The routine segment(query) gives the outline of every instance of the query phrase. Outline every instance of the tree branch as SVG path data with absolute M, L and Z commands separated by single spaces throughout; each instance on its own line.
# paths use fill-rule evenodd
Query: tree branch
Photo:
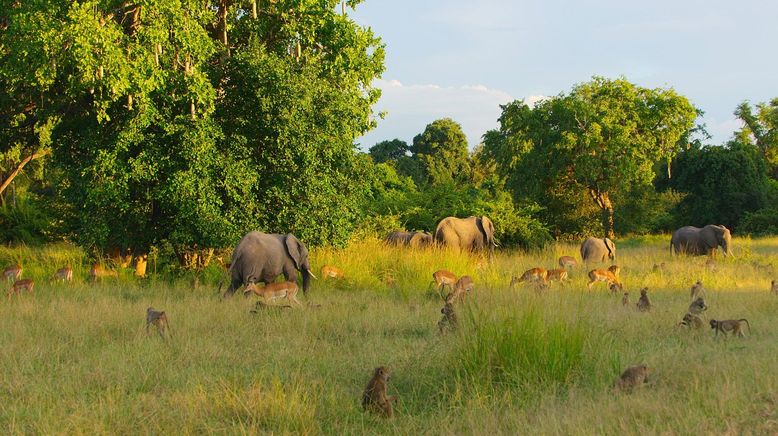
M 48 149 L 42 151 L 34 153 L 22 160 L 3 182 L 0 186 L 0 195 L 4 194 L 3 193 L 14 179 L 21 171 L 26 164 L 35 159 L 43 157 L 51 153 L 51 151 Z

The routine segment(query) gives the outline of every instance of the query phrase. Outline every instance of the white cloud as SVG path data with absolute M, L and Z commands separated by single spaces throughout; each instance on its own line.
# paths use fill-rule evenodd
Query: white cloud
M 406 85 L 397 80 L 386 80 L 380 79 L 375 82 L 376 86 L 382 89 L 382 96 L 375 108 L 376 112 L 387 111 L 385 119 L 379 120 L 377 128 L 358 140 L 364 150 L 379 141 L 398 138 L 410 143 L 414 136 L 422 132 L 426 125 L 437 119 L 449 117 L 460 123 L 471 147 L 479 143 L 483 134 L 488 130 L 498 127 L 497 120 L 501 113 L 500 106 L 516 99 L 504 91 L 489 88 L 481 84 L 448 87 L 432 84 L 416 85 Z

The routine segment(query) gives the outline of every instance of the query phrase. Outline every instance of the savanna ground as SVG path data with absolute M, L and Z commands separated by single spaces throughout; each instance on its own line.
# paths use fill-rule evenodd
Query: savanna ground
M 347 271 L 343 281 L 316 281 L 304 302 L 308 308 L 249 313 L 254 300 L 238 296 L 221 302 L 215 293 L 216 273 L 209 277 L 207 285 L 194 289 L 189 279 L 133 279 L 128 273 L 119 279 L 94 285 L 85 283 L 86 270 L 79 250 L 60 246 L 37 249 L 0 249 L 0 260 L 9 263 L 19 259 L 37 283 L 34 293 L 0 302 L 0 427 L 8 434 L 31 433 L 227 433 L 362 434 L 366 433 L 433 434 L 670 434 L 778 434 L 778 296 L 769 294 L 770 279 L 778 277 L 778 239 L 734 239 L 734 259 L 717 258 L 714 271 L 706 267 L 704 258 L 670 258 L 667 236 L 616 241 L 622 279 L 632 299 L 627 309 L 600 284 L 587 292 L 584 267 L 571 272 L 572 283 L 538 293 L 528 286 L 509 288 L 510 276 L 535 266 L 552 267 L 560 254 L 578 254 L 577 246 L 560 244 L 537 253 L 497 253 L 492 260 L 442 252 L 385 248 L 377 242 L 361 242 L 343 250 L 313 250 L 312 265 L 334 264 Z M 459 309 L 460 329 L 442 337 L 436 329 L 442 303 L 428 288 L 431 273 L 439 268 L 473 276 L 477 285 L 473 296 Z M 754 331 L 746 338 L 715 339 L 709 328 L 694 332 L 677 326 L 689 303 L 689 288 L 699 277 L 705 284 L 709 309 L 704 318 L 748 318 Z M 359 398 L 375 366 L 386 365 L 392 370 L 388 393 L 399 396 L 395 419 L 382 419 L 362 412 Z M 643 362 L 653 370 L 651 385 L 631 393 L 613 394 L 609 387 L 624 367 Z M 169 312 L 172 334 L 168 340 L 144 334 L 145 310 L 150 305 Z M 64 263 L 76 264 L 74 285 L 55 285 L 45 279 Z M 654 308 L 649 314 L 636 312 L 637 290 L 647 285 Z M 665 271 L 652 271 L 653 264 L 666 262 Z

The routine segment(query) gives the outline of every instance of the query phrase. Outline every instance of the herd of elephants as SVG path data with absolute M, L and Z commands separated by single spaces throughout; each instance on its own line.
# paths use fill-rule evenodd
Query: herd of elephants
M 303 293 L 307 293 L 313 276 L 306 246 L 292 234 L 269 234 L 253 231 L 243 237 L 234 249 L 229 270 L 230 283 L 223 297 L 230 297 L 239 287 L 254 283 L 273 283 L 280 274 L 288 281 L 296 282 L 298 271 L 302 274 Z M 412 247 L 423 247 L 435 245 L 476 252 L 486 250 L 492 251 L 497 245 L 494 237 L 495 229 L 492 221 L 486 216 L 477 217 L 473 216 L 466 218 L 448 217 L 441 220 L 433 233 L 395 231 L 385 237 L 388 244 Z M 725 255 L 731 254 L 731 233 L 724 225 L 707 225 L 702 228 L 690 226 L 682 227 L 673 233 L 670 243 L 671 251 L 695 255 L 710 255 L 721 246 Z M 609 238 L 588 238 L 582 243 L 580 251 L 583 262 L 601 262 L 615 258 L 616 246 Z

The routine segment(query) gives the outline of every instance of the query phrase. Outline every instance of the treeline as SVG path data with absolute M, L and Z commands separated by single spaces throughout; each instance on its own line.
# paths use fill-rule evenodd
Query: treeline
M 703 126 L 693 125 L 699 113 L 686 98 L 669 89 L 645 89 L 621 79 L 596 78 L 530 107 L 519 100 L 504 106 L 497 130 L 486 132 L 482 143 L 471 152 L 459 125 L 451 119 L 435 120 L 409 144 L 396 139 L 375 144 L 367 154 L 358 151 L 354 141 L 377 123 L 372 107 L 381 95 L 370 83 L 384 71 L 384 47 L 377 36 L 348 17 L 358 0 L 194 1 L 187 0 L 0 2 L 0 236 L 5 242 L 30 244 L 67 239 L 99 252 L 119 248 L 141 253 L 164 243 L 181 256 L 194 250 L 230 246 L 249 230 L 292 232 L 309 245 L 344 245 L 348 240 L 400 229 L 431 231 L 444 216 L 489 215 L 494 221 L 499 242 L 505 246 L 537 247 L 555 238 L 577 238 L 586 234 L 621 234 L 665 231 L 684 224 L 722 223 L 740 233 L 778 233 L 778 132 L 778 100 L 754 106 L 744 102 L 735 112 L 744 125 L 726 145 L 707 145 Z

